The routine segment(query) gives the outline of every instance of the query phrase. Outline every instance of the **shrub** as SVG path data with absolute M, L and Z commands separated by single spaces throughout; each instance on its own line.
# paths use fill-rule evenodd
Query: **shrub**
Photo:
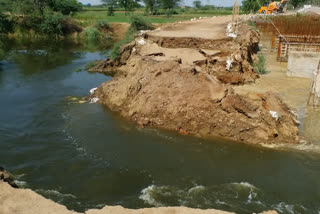
M 85 32 L 86 37 L 88 41 L 99 41 L 101 37 L 101 35 L 98 29 L 93 27 L 90 27 L 86 29 Z
M 152 23 L 146 18 L 142 16 L 138 15 L 132 15 L 130 18 L 130 29 L 133 30 L 137 31 L 142 30 L 151 30 L 152 28 Z
M 258 56 L 258 60 L 255 64 L 254 62 L 254 67 L 255 71 L 259 74 L 264 74 L 268 73 L 267 69 L 266 68 L 265 61 L 266 63 L 265 56 L 261 53 L 259 53 Z
M 68 15 L 72 12 L 78 12 L 82 10 L 82 4 L 80 3 L 76 0 L 55 0 L 52 5 L 54 10 L 54 11 L 58 11 L 65 15 Z
M 108 22 L 104 20 L 98 20 L 96 24 L 96 27 L 100 30 L 109 30 L 110 28 L 110 26 Z
M 40 26 L 41 31 L 46 34 L 51 35 L 63 35 L 63 29 L 62 24 L 65 20 L 65 18 L 62 14 L 58 13 L 53 13 L 55 14 L 46 14 L 42 23 Z
M 41 17 L 36 15 L 37 14 L 31 14 L 30 16 L 26 16 L 23 18 L 22 27 L 28 30 L 32 29 L 36 31 L 41 31 L 40 26 L 42 22 L 43 21 Z
M 12 26 L 13 28 L 12 22 L 9 21 L 6 16 L 0 13 L 0 33 L 5 33 L 5 34 L 11 31 L 12 31 Z

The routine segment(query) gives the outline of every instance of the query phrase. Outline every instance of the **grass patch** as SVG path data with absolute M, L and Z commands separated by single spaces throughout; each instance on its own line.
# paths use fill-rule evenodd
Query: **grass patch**
M 261 53 L 258 54 L 258 59 L 256 63 L 253 64 L 255 71 L 259 74 L 267 74 L 268 72 L 268 70 L 266 68 L 266 61 L 265 56 Z
M 100 41 L 101 36 L 100 32 L 97 28 L 91 27 L 90 27 L 86 29 L 85 32 L 86 39 L 89 41 Z
M 97 65 L 97 61 L 91 61 L 87 63 L 85 67 L 85 68 L 87 71 L 92 68 L 96 66 Z
M 97 20 L 96 23 L 96 27 L 100 30 L 110 30 L 110 26 L 108 22 L 105 20 Z

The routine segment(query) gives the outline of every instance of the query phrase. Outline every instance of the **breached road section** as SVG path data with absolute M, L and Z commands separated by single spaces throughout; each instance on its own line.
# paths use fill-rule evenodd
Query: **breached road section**
M 262 94 L 252 93 L 245 95 L 239 95 L 232 89 L 233 85 L 254 84 L 255 79 L 259 78 L 252 65 L 255 58 L 260 36 L 258 32 L 251 30 L 244 23 L 240 28 L 236 40 L 225 35 L 228 23 L 219 17 L 205 19 L 184 23 L 171 25 L 155 32 L 150 32 L 136 38 L 133 42 L 122 47 L 120 57 L 117 61 L 109 59 L 101 62 L 92 70 L 114 75 L 113 79 L 103 84 L 94 92 L 94 96 L 99 98 L 98 102 L 106 106 L 142 126 L 151 126 L 171 130 L 175 130 L 183 134 L 188 134 L 200 137 L 221 137 L 235 141 L 256 144 L 297 144 L 300 140 L 297 120 L 288 107 L 281 100 L 277 94 L 269 93 Z M 197 31 L 199 25 L 199 36 L 193 33 Z M 216 31 L 211 35 L 210 27 Z M 208 32 L 204 37 L 206 28 Z M 192 34 L 188 33 L 192 28 Z

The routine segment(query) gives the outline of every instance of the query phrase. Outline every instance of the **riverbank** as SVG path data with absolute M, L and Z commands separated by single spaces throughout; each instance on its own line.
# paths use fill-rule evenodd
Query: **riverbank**
M 236 141 L 257 144 L 298 144 L 300 140 L 297 120 L 287 105 L 283 103 L 278 95 L 274 93 L 252 93 L 244 95 L 237 94 L 233 89 L 234 85 L 253 84 L 259 76 L 252 67 L 253 61 L 257 59 L 256 52 L 259 43 L 260 35 L 245 24 L 241 25 L 237 38 L 233 39 L 227 35 L 227 27 L 231 20 L 231 16 L 195 20 L 179 23 L 175 23 L 137 37 L 134 42 L 122 47 L 121 54 L 119 60 L 110 59 L 99 63 L 96 67 L 90 70 L 115 75 L 113 79 L 101 85 L 95 92 L 93 96 L 98 97 L 98 102 L 117 112 L 141 126 L 150 126 L 177 131 L 182 134 L 208 138 L 218 136 Z

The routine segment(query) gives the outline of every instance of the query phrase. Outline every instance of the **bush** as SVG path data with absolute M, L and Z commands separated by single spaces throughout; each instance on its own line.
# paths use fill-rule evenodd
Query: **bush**
M 53 14 L 46 14 L 42 23 L 40 26 L 41 31 L 46 34 L 51 35 L 63 35 L 63 22 L 65 21 L 65 17 L 61 14 L 59 13 L 55 13 Z
M 68 15 L 72 12 L 78 12 L 82 10 L 82 4 L 80 3 L 76 0 L 55 0 L 52 6 L 54 11 L 58 11 L 65 15 Z
M 138 15 L 132 15 L 130 18 L 130 30 L 138 31 L 141 30 L 151 30 L 152 28 L 152 23 L 146 18 L 142 16 Z
M 266 62 L 265 58 L 263 54 L 259 53 L 258 56 L 258 62 L 256 63 L 254 63 L 254 67 L 255 71 L 259 74 L 267 74 L 268 72 L 266 68 L 265 62 Z
M 104 20 L 98 20 L 96 24 L 96 27 L 100 30 L 110 30 L 110 26 L 108 22 Z
M 9 21 L 6 16 L 0 13 L 0 33 L 4 33 L 5 34 L 12 31 L 12 26 L 13 28 L 12 22 Z
M 101 35 L 98 29 L 93 27 L 90 27 L 85 30 L 85 35 L 88 41 L 99 41 L 101 37 Z
M 40 26 L 41 25 L 43 20 L 42 19 L 41 17 L 34 14 L 29 15 L 31 16 L 26 16 L 23 18 L 22 27 L 28 30 L 33 29 L 35 31 L 41 31 Z

